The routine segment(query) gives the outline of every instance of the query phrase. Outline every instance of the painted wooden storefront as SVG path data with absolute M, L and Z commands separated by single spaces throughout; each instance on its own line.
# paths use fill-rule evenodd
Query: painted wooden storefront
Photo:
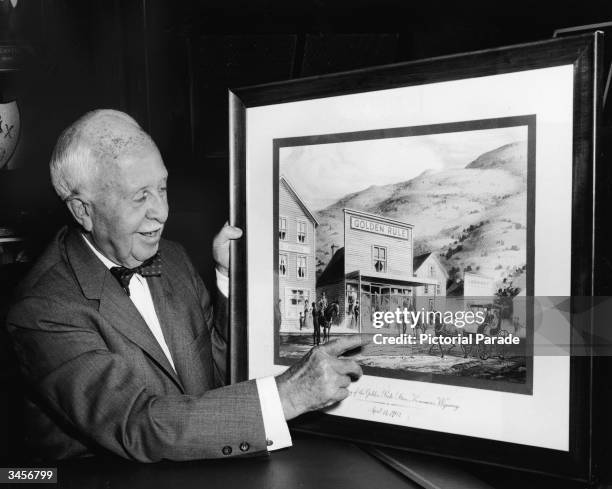
M 414 289 L 425 284 L 435 286 L 435 280 L 429 278 L 415 279 L 413 275 L 413 225 L 374 214 L 344 208 L 344 246 L 336 251 L 317 283 L 317 293 L 319 297 L 324 291 L 329 301 L 338 300 L 341 315 L 338 321 L 342 331 L 351 331 L 371 332 L 378 331 L 372 327 L 372 314 L 376 311 L 393 311 L 405 308 L 409 309 L 415 307 Z M 394 328 L 398 326 L 392 323 L 384 328 Z

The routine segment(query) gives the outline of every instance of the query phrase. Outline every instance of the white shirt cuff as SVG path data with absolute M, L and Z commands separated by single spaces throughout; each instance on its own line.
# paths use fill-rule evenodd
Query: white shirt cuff
M 217 284 L 217 286 L 219 290 L 226 298 L 229 297 L 229 278 L 225 275 L 215 268 Z
M 292 446 L 292 441 L 287 423 L 286 423 L 280 398 L 274 377 L 266 377 L 264 378 L 256 379 L 266 438 L 269 451 L 276 450 Z

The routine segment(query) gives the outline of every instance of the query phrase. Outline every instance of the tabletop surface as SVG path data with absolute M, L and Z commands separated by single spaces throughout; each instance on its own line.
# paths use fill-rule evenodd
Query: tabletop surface
M 452 489 L 466 488 L 521 489 L 525 488 L 552 489 L 584 489 L 583 484 L 470 463 L 454 461 L 421 454 L 412 454 L 385 449 L 386 453 L 391 455 L 404 466 L 426 475 L 430 484 L 419 485 L 401 474 L 406 472 L 372 455 L 372 447 L 360 447 L 349 442 L 294 432 L 292 448 L 273 452 L 268 456 L 180 462 L 164 462 L 153 464 L 145 464 L 119 459 L 90 458 L 58 463 L 58 485 L 46 486 L 66 489 L 146 489 L 231 489 L 235 488 L 306 489 L 378 489 L 414 489 L 422 487 Z M 1 489 L 5 487 L 33 487 L 20 484 L 2 484 Z
M 269 456 L 188 462 L 163 462 L 155 464 L 143 464 L 119 460 L 86 459 L 58 464 L 58 488 L 151 489 L 204 489 L 260 488 L 281 489 L 322 489 L 331 488 L 370 489 L 381 487 L 388 489 L 420 487 L 354 445 L 345 442 L 317 437 L 296 436 L 293 448 L 272 452 Z

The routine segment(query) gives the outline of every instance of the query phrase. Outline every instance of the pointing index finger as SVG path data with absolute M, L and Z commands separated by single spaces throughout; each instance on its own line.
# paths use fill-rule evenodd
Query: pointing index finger
M 357 348 L 365 345 L 367 341 L 364 341 L 360 335 L 350 335 L 346 336 L 343 336 L 339 338 L 335 338 L 321 347 L 329 354 L 336 357 L 346 352 Z

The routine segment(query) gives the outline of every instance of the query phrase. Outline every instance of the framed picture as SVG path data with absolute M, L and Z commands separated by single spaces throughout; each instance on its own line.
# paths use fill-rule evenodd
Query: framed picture
M 233 244 L 230 281 L 231 381 L 279 374 L 313 346 L 343 334 L 362 334 L 369 342 L 353 357 L 363 366 L 364 376 L 350 387 L 351 396 L 333 408 L 296 419 L 293 428 L 363 442 L 591 480 L 596 470 L 593 427 L 593 357 L 575 355 L 573 330 L 592 331 L 589 317 L 577 319 L 557 306 L 573 297 L 594 296 L 594 216 L 597 124 L 601 94 L 600 33 L 235 90 L 230 93 L 231 223 L 245 229 L 245 238 Z

